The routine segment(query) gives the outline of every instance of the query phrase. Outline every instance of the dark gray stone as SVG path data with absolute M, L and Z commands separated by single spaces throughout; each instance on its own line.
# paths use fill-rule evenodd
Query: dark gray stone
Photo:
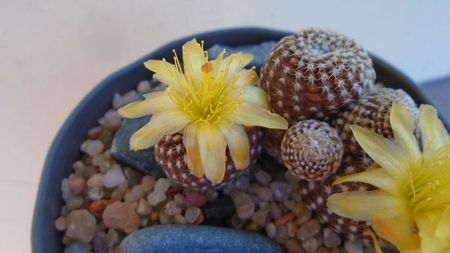
M 230 219 L 235 212 L 235 208 L 231 198 L 227 196 L 224 196 L 209 202 L 203 207 L 204 221 L 202 224 L 207 225 L 222 226 L 226 224 L 226 221 Z
M 267 253 L 284 252 L 278 244 L 264 236 L 254 233 L 238 230 L 226 228 L 208 226 L 190 225 L 160 225 L 158 226 L 153 226 L 139 230 L 127 236 L 121 243 L 120 248 L 120 253 L 152 253 L 175 252 L 180 253 L 184 252 L 193 253 L 200 253 L 207 252 L 212 253 L 233 252 L 248 253 L 252 252 Z
M 254 59 L 251 63 L 251 65 L 255 66 L 258 70 L 262 67 L 271 49 L 276 45 L 277 41 L 268 41 L 260 44 L 252 45 L 247 45 L 236 47 L 231 47 L 217 44 L 208 49 L 208 55 L 210 59 L 214 59 L 221 53 L 223 49 L 226 49 L 225 57 L 231 54 L 240 52 L 249 53 L 254 55 Z
M 150 116 L 140 118 L 132 119 L 124 119 L 120 128 L 115 135 L 112 143 L 111 152 L 113 157 L 117 160 L 145 174 L 153 175 L 157 177 L 163 176 L 164 174 L 160 166 L 156 160 L 154 153 L 154 147 L 138 151 L 131 151 L 129 148 L 129 140 L 132 134 L 146 124 L 149 120 Z

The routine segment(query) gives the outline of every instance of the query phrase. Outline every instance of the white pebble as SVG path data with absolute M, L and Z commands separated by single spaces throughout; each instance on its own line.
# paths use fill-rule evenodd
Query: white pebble
M 112 104 L 114 109 L 118 109 L 124 105 L 125 104 L 123 99 L 121 95 L 117 93 L 115 93 L 113 97 Z
M 158 191 L 154 191 L 147 196 L 147 200 L 151 206 L 155 206 L 164 201 L 165 199 L 166 201 L 166 194 L 162 192 Z
M 149 92 L 151 88 L 151 84 L 150 81 L 146 80 L 143 80 L 139 82 L 137 86 L 137 91 L 140 93 L 145 93 Z
M 64 217 L 60 217 L 56 219 L 54 225 L 55 223 L 55 228 L 59 231 L 64 231 L 66 228 L 66 218 Z
M 102 142 L 99 140 L 92 140 L 88 139 L 82 143 L 80 149 L 84 152 L 91 156 L 97 155 L 98 154 L 103 151 L 104 146 Z
M 104 195 L 104 193 L 103 188 L 99 187 L 94 187 L 90 189 L 88 193 L 88 198 L 92 200 L 101 200 Z
M 161 178 L 157 180 L 155 184 L 154 189 L 155 192 L 159 192 L 166 193 L 169 188 L 171 184 L 170 180 L 166 178 Z
M 122 118 L 118 112 L 114 110 L 111 110 L 107 112 L 100 123 L 105 127 L 109 129 L 117 129 L 119 126 L 120 128 Z
M 148 215 L 152 212 L 152 208 L 149 204 L 145 199 L 140 199 L 139 203 L 137 207 L 136 212 L 140 215 Z
M 123 183 L 126 179 L 124 175 L 123 174 L 122 170 L 119 165 L 115 164 L 107 171 L 104 177 L 104 186 L 108 188 L 112 188 L 117 186 Z
M 91 188 L 95 187 L 99 187 L 103 186 L 104 182 L 104 175 L 99 173 L 97 174 L 95 174 L 90 177 L 87 182 L 88 187 L 92 187 Z
M 201 209 L 200 209 L 196 207 L 190 207 L 186 209 L 185 214 L 185 218 L 187 222 L 191 224 L 195 223 L 195 222 L 200 214 L 201 214 Z
M 344 246 L 348 253 L 363 253 L 363 245 L 362 241 L 356 240 L 354 241 L 346 241 Z

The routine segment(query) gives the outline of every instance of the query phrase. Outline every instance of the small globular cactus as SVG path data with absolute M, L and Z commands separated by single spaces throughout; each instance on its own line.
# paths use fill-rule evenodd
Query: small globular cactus
M 261 72 L 260 86 L 268 93 L 272 110 L 286 118 L 292 124 L 299 120 L 311 118 L 324 118 L 340 110 L 356 100 L 373 85 L 375 78 L 375 73 L 371 59 L 365 50 L 351 39 L 345 36 L 329 31 L 314 29 L 308 29 L 283 38 L 274 48 L 269 55 Z
M 332 124 L 339 133 L 343 143 L 345 152 L 356 154 L 364 153 L 354 137 L 350 128 L 351 125 L 358 125 L 367 129 L 372 130 L 381 135 L 392 140 L 394 137 L 390 122 L 390 113 L 392 105 L 395 102 L 405 106 L 408 111 L 410 111 L 417 120 L 418 116 L 418 109 L 414 101 L 407 93 L 400 89 L 382 88 L 378 88 L 373 90 L 368 94 L 357 101 L 357 103 L 342 111 L 332 120 Z
M 285 165 L 292 173 L 302 179 L 309 180 L 322 180 L 328 177 L 334 173 L 340 165 L 343 154 L 343 150 L 342 143 L 336 130 L 326 123 L 318 120 L 311 119 L 297 122 L 288 129 L 285 134 L 281 146 L 282 159 Z

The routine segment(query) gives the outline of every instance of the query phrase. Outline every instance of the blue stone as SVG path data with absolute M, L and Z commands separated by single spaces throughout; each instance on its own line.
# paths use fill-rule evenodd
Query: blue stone
M 129 140 L 132 134 L 146 124 L 149 120 L 150 116 L 143 117 L 134 119 L 124 119 L 120 128 L 115 135 L 112 143 L 111 152 L 112 156 L 117 160 L 143 173 L 159 177 L 163 176 L 164 174 L 160 166 L 156 160 L 154 153 L 154 147 L 149 148 L 144 150 L 134 151 L 130 150 L 129 145 Z
M 153 226 L 139 230 L 127 236 L 121 243 L 120 248 L 120 253 L 149 253 L 172 252 L 183 253 L 181 252 L 196 253 L 200 253 L 207 252 L 212 253 L 233 252 L 248 253 L 252 252 L 265 253 L 269 253 L 284 252 L 278 244 L 266 237 L 256 233 L 246 232 L 246 231 L 227 228 L 195 225 L 159 225 Z
M 208 54 L 210 59 L 215 59 L 225 48 L 226 50 L 225 57 L 231 54 L 240 52 L 247 53 L 254 55 L 254 60 L 250 63 L 258 69 L 261 69 L 264 64 L 265 60 L 273 47 L 276 45 L 277 41 L 267 41 L 259 44 L 253 45 L 245 45 L 237 47 L 233 47 L 217 44 L 208 49 Z

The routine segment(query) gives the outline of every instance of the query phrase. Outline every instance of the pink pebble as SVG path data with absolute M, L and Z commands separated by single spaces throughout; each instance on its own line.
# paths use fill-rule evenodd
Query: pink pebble
M 204 206 L 207 202 L 207 198 L 203 194 L 194 191 L 187 194 L 185 198 L 185 202 L 188 207 L 200 207 Z
M 70 190 L 74 193 L 77 194 L 83 191 L 85 187 L 86 183 L 85 179 L 82 178 L 73 174 L 71 175 L 70 176 L 68 182 Z

